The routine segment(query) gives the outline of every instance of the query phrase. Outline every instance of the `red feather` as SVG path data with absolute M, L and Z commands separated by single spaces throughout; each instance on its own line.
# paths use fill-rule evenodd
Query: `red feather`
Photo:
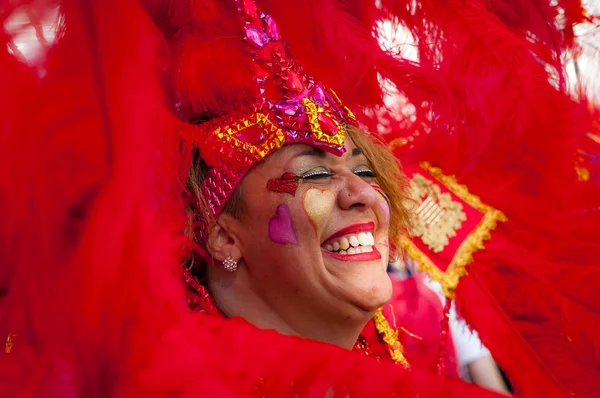
M 171 66 L 161 38 L 143 9 L 134 1 L 90 1 L 66 0 L 60 3 L 64 30 L 43 64 L 45 71 L 41 79 L 5 52 L 10 36 L 2 37 L 0 81 L 13 97 L 2 109 L 5 117 L 0 120 L 2 161 L 2 238 L 2 261 L 1 334 L 16 333 L 12 353 L 0 355 L 0 396 L 212 396 L 348 396 L 416 396 L 495 396 L 476 388 L 415 370 L 409 373 L 392 364 L 381 364 L 338 348 L 257 329 L 239 320 L 221 320 L 187 310 L 178 262 L 185 239 L 180 229 L 184 222 L 184 205 L 180 199 L 178 146 L 182 124 L 172 115 L 161 71 Z M 182 19 L 187 14 L 168 8 Z M 3 13 L 14 11 L 3 2 Z

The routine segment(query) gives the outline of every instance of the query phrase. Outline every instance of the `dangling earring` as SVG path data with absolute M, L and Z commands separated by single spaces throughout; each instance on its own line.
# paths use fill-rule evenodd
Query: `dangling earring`
M 237 263 L 239 262 L 230 256 L 227 256 L 223 262 L 224 269 L 230 272 L 234 272 L 236 271 L 238 267 Z

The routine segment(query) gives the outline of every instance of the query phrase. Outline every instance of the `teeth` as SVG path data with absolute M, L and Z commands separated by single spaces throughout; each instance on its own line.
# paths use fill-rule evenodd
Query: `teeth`
M 365 246 L 371 244 L 370 241 L 370 240 L 366 233 L 362 232 L 360 233 L 359 233 L 357 238 L 359 243 L 361 246 Z
M 349 248 L 350 244 L 347 238 L 346 237 L 342 237 L 339 243 L 339 245 L 342 250 L 346 250 Z
M 338 241 L 324 245 L 323 248 L 328 251 L 336 252 L 339 254 L 348 254 L 348 255 L 372 252 L 375 241 L 372 232 L 362 232 L 356 235 L 352 235 L 343 237 Z

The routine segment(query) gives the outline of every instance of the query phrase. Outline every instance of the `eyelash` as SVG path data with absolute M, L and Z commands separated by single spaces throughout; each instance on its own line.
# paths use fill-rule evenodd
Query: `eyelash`
M 368 169 L 364 169 L 362 170 L 357 170 L 353 173 L 356 174 L 358 176 L 363 177 L 372 178 L 376 177 L 376 175 L 372 170 Z
M 326 171 L 319 171 L 317 172 L 309 173 L 300 177 L 303 180 L 315 180 L 332 177 L 334 174 L 330 172 Z M 365 169 L 359 170 L 354 171 L 354 174 L 360 177 L 367 178 L 372 178 L 376 177 L 375 173 L 369 169 Z
M 332 177 L 334 175 L 333 174 L 327 171 L 320 171 L 316 172 L 308 173 L 300 177 L 303 180 L 316 180 L 324 178 Z

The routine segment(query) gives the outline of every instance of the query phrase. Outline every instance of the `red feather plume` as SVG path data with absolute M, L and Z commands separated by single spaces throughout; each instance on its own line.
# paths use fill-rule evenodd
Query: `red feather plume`
M 181 230 L 184 220 L 178 153 L 180 132 L 188 128 L 173 115 L 169 96 L 185 90 L 164 91 L 164 85 L 174 82 L 163 72 L 175 67 L 164 44 L 173 37 L 157 35 L 156 26 L 136 1 L 91 1 L 66 0 L 59 3 L 2 2 L 1 23 L 16 10 L 37 13 L 60 5 L 61 29 L 52 50 L 40 61 L 41 73 L 16 60 L 4 44 L 14 39 L 9 33 L 1 36 L 0 81 L 9 96 L 2 98 L 0 129 L 2 219 L 0 333 L 13 336 L 11 352 L 0 355 L 0 396 L 62 396 L 66 397 L 143 396 L 348 396 L 415 396 L 494 396 L 476 388 L 415 370 L 408 372 L 392 364 L 382 364 L 335 347 L 257 329 L 240 320 L 227 321 L 188 311 L 178 263 L 185 240 Z M 187 19 L 191 14 L 167 3 L 155 3 L 150 10 L 161 10 L 175 19 Z M 208 87 L 190 87 L 189 100 Z M 171 24 L 157 25 L 168 31 Z M 201 107 L 211 108 L 210 99 Z

